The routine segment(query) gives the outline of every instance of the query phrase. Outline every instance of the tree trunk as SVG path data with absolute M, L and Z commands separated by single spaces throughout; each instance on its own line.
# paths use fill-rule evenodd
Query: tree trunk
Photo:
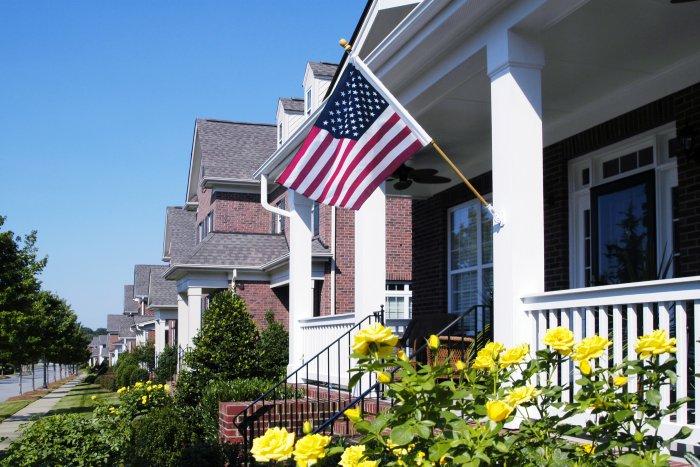
M 54 380 L 55 383 L 56 379 L 56 375 L 57 377 L 56 370 L 56 365 L 57 364 L 53 363 L 53 368 Z
M 35 374 L 34 370 L 35 366 L 33 362 L 31 365 L 32 379 L 32 391 L 36 390 L 35 389 Z
M 24 393 L 23 392 L 23 383 L 22 370 L 22 366 L 20 363 L 19 368 L 19 384 L 20 394 Z

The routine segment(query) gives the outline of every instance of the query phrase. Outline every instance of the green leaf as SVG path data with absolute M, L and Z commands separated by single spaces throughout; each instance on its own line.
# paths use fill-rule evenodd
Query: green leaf
M 426 439 L 430 438 L 431 434 L 431 429 L 427 426 L 423 424 L 418 424 L 414 426 L 414 431 L 416 435 L 424 439 Z
M 660 405 L 661 399 L 661 395 L 659 391 L 657 390 L 650 390 L 646 392 L 646 400 L 651 404 L 658 407 Z
M 687 426 L 683 426 L 678 432 L 677 434 L 672 437 L 671 441 L 675 441 L 680 439 L 684 439 L 688 437 L 692 434 L 693 430 L 689 427 Z
M 629 410 L 622 410 L 615 412 L 613 415 L 614 419 L 619 423 L 632 418 L 633 416 L 633 412 Z
M 409 423 L 405 423 L 396 427 L 391 430 L 390 438 L 395 445 L 402 446 L 408 444 L 414 439 L 414 433 L 412 428 Z

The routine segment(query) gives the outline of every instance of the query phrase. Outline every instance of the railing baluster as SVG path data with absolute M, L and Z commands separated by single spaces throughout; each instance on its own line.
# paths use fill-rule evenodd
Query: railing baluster
M 688 381 L 688 352 L 682 349 L 689 349 L 688 342 L 688 332 L 687 311 L 686 302 L 681 300 L 675 303 L 675 320 L 676 330 L 677 348 L 682 350 L 676 354 L 677 362 L 676 400 L 687 397 Z M 676 422 L 680 424 L 686 424 L 688 420 L 687 413 L 689 407 L 687 405 L 681 407 L 676 414 Z
M 598 334 L 605 338 L 610 338 L 609 334 L 608 321 L 608 312 L 607 307 L 598 307 L 598 319 L 599 329 Z M 608 367 L 608 360 L 609 352 L 605 351 L 600 359 L 600 363 L 601 367 Z
M 635 346 L 637 341 L 638 331 L 637 307 L 633 304 L 629 304 L 627 307 L 627 347 L 628 345 L 627 354 L 629 360 L 636 359 Z M 637 388 L 636 379 L 636 375 L 630 375 L 629 380 L 629 392 L 636 392 Z
M 572 308 L 572 319 L 574 338 L 576 342 L 580 341 L 583 337 L 583 312 L 585 311 L 580 308 Z M 578 366 L 574 364 L 573 373 L 573 378 L 570 385 L 574 388 L 572 396 L 578 391 L 578 386 L 576 382 L 581 376 L 580 370 Z
M 653 329 L 654 326 L 653 303 L 644 303 L 642 308 L 643 308 L 642 314 L 643 322 L 643 333 L 646 334 L 650 333 Z
M 623 359 L 623 319 L 622 312 L 623 308 L 622 305 L 613 305 L 613 328 L 612 332 L 613 352 L 613 364 L 616 365 L 621 363 Z
M 666 302 L 659 302 L 658 304 L 659 328 L 664 330 L 670 334 L 670 313 L 669 304 Z M 661 408 L 667 408 L 670 403 L 670 392 L 671 390 L 670 385 L 664 385 L 661 389 Z M 666 355 L 662 355 L 660 358 L 660 364 L 665 362 L 670 358 Z
M 694 334 L 693 332 L 694 362 L 694 374 L 700 374 L 700 300 L 693 300 L 693 326 Z M 694 377 L 694 394 L 690 395 L 694 398 L 694 422 L 696 426 L 700 420 L 700 386 L 698 383 L 698 378 Z

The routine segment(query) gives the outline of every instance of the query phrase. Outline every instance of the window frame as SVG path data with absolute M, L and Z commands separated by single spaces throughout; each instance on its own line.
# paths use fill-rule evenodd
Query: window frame
M 447 217 L 446 221 L 447 229 L 447 296 L 447 313 L 454 314 L 462 313 L 468 310 L 452 311 L 453 306 L 453 292 L 452 279 L 453 275 L 460 274 L 472 271 L 477 271 L 477 290 L 483 296 L 484 291 L 483 272 L 484 268 L 490 268 L 492 272 L 494 268 L 493 255 L 493 235 L 492 238 L 492 261 L 489 263 L 483 263 L 483 233 L 482 229 L 484 220 L 482 216 L 484 211 L 479 200 L 473 199 L 450 207 L 447 211 Z M 477 236 L 477 265 L 471 267 L 452 270 L 452 238 L 451 217 L 453 212 L 470 206 L 476 206 L 478 210 Z M 490 202 L 492 195 L 488 195 L 484 198 Z
M 596 187 L 632 177 L 645 172 L 654 172 L 655 184 L 655 192 L 653 198 L 655 206 L 655 236 L 654 253 L 658 264 L 666 246 L 667 253 L 675 249 L 673 238 L 673 224 L 672 191 L 678 184 L 677 165 L 676 158 L 669 155 L 668 142 L 676 136 L 676 122 L 666 124 L 578 157 L 569 161 L 567 177 L 568 192 L 569 288 L 584 288 L 595 284 L 587 280 L 585 273 L 586 258 L 583 213 L 589 209 L 591 213 L 591 239 L 590 258 L 591 272 L 595 271 L 593 263 L 594 253 L 593 216 L 591 193 Z M 653 150 L 653 163 L 604 178 L 602 168 L 603 163 L 650 146 Z M 581 183 L 581 174 L 584 169 L 589 170 L 589 182 L 586 186 Z M 674 278 L 676 267 L 675 261 L 669 271 L 669 276 Z
M 306 89 L 305 96 L 305 115 L 308 115 L 307 116 L 311 114 L 312 106 L 312 87 L 310 86 Z
M 385 319 L 410 319 L 412 316 L 412 291 L 410 282 L 405 282 L 387 281 L 385 285 Z M 398 298 L 403 299 L 403 307 L 402 316 L 398 317 L 389 317 L 389 304 L 388 302 L 389 298 Z M 400 286 L 400 289 L 390 290 L 390 286 Z

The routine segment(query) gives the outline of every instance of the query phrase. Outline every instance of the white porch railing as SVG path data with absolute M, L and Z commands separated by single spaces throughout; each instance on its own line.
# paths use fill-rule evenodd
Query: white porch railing
M 548 328 L 562 326 L 572 330 L 576 340 L 596 334 L 609 337 L 612 342 L 611 351 L 600 359 L 600 365 L 606 365 L 610 359 L 614 365 L 626 358 L 635 358 L 634 348 L 638 337 L 658 328 L 668 330 L 671 336 L 677 338 L 676 367 L 677 380 L 674 388 L 666 387 L 662 394 L 662 404 L 667 405 L 673 400 L 689 396 L 695 399 L 677 411 L 671 419 L 663 422 L 660 434 L 664 436 L 675 434 L 681 426 L 689 426 L 694 429 L 693 434 L 682 443 L 700 443 L 700 387 L 696 376 L 700 371 L 700 276 L 693 277 L 567 290 L 524 296 L 522 301 L 529 324 L 529 342 L 533 353 L 543 347 L 543 337 Z M 568 361 L 569 368 L 560 372 L 561 384 L 572 384 L 577 379 L 576 370 Z M 635 390 L 634 382 L 631 377 L 629 390 Z
M 334 315 L 310 318 L 300 320 L 301 333 L 300 337 L 303 347 L 304 362 L 313 357 L 349 330 L 355 325 L 355 317 L 354 313 Z M 316 365 L 311 365 L 308 371 L 308 375 L 300 375 L 305 379 L 316 381 L 338 380 L 338 385 L 347 386 L 349 379 L 347 375 L 350 367 L 350 347 L 352 335 L 342 339 L 348 343 L 343 342 L 332 352 L 322 353 L 319 357 Z

